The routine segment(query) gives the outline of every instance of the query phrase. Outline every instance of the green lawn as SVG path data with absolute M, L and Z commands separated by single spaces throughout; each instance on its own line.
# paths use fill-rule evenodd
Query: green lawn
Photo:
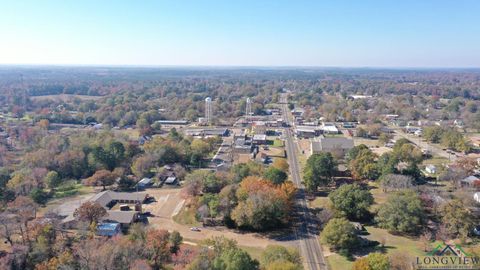
M 430 164 L 434 165 L 438 167 L 438 166 L 442 166 L 449 163 L 448 159 L 443 157 L 435 157 L 437 156 L 428 159 L 425 159 L 422 163 L 423 166 Z
M 373 227 L 371 226 L 367 226 L 365 227 L 369 234 L 365 237 L 371 240 L 377 241 L 381 243 L 383 241 L 385 242 L 386 252 L 387 254 L 391 254 L 399 251 L 408 253 L 413 256 L 424 255 L 425 253 L 422 249 L 422 243 L 415 238 L 411 238 L 407 236 L 399 236 L 390 234 L 387 230 Z
M 56 189 L 53 198 L 57 199 L 62 198 L 78 195 L 82 195 L 86 194 L 94 192 L 93 191 L 93 187 L 87 186 L 85 186 L 79 183 L 72 183 L 75 181 L 70 181 L 70 183 L 66 183 Z
M 242 249 L 248 253 L 253 259 L 260 260 L 261 256 L 261 255 L 264 250 L 263 248 L 256 247 L 252 247 L 239 245 L 237 246 Z M 185 238 L 184 241 L 192 243 L 199 245 L 202 245 L 203 241 L 194 239 Z
M 202 224 L 196 220 L 196 211 L 194 207 L 183 207 L 178 214 L 173 217 L 174 221 L 180 224 L 191 226 L 199 226 Z
M 386 202 L 389 195 L 389 193 L 385 193 L 380 186 L 380 184 L 375 182 L 369 182 L 369 186 L 371 187 L 370 191 L 372 194 L 374 199 L 374 203 L 371 210 L 374 210 L 378 208 L 379 206 L 380 205 Z
M 426 254 L 422 249 L 422 243 L 416 239 L 405 236 L 399 236 L 390 234 L 386 230 L 369 226 L 365 227 L 369 234 L 365 238 L 373 241 L 384 242 L 385 246 L 385 249 L 379 251 L 385 252 L 385 254 L 390 255 L 399 252 L 406 253 L 413 257 L 418 256 L 422 256 Z M 345 257 L 335 253 L 333 253 L 326 257 L 326 258 L 331 270 L 336 270 L 351 269 L 354 261 L 350 261 Z M 437 243 L 431 243 L 432 249 Z
M 283 147 L 284 145 L 283 141 L 279 139 L 275 139 L 273 142 L 273 147 Z
M 330 254 L 332 255 L 326 257 L 326 260 L 330 270 L 346 270 L 351 269 L 353 265 L 353 261 L 349 261 L 346 257 L 336 254 Z

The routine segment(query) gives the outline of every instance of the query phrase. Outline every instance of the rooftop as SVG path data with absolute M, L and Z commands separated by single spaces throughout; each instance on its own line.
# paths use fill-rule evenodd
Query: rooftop
M 354 147 L 354 143 L 352 139 L 350 139 L 342 137 L 324 137 L 317 141 L 313 141 L 312 140 L 311 145 L 313 152 L 328 151 L 332 150 L 336 148 L 347 150 L 352 148 Z
M 115 210 L 117 211 L 107 211 L 107 215 L 103 218 L 103 220 L 108 221 L 115 221 L 119 223 L 125 224 L 129 224 L 133 222 L 134 221 L 136 216 L 139 212 L 137 211 L 121 211 Z
M 108 204 L 112 201 L 126 201 L 124 200 L 132 201 L 136 201 L 143 202 L 146 198 L 147 194 L 143 193 L 136 193 L 120 192 L 116 192 L 107 190 L 99 193 L 93 196 L 90 200 L 91 201 L 99 203 L 102 207 L 107 207 Z
M 266 135 L 264 134 L 256 134 L 253 136 L 253 140 L 266 140 Z

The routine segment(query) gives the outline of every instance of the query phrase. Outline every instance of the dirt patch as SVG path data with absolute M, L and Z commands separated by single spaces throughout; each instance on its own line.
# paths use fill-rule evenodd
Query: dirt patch
M 298 141 L 298 145 L 301 152 L 303 152 L 306 156 L 310 156 L 311 155 L 310 144 L 310 140 L 308 139 L 299 139 Z

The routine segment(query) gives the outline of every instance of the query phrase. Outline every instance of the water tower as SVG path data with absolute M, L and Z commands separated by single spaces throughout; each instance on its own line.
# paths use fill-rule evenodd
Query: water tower
M 212 122 L 212 116 L 213 118 L 212 109 L 212 99 L 209 97 L 208 96 L 205 100 L 205 114 L 206 122 L 209 124 L 213 123 Z
M 247 98 L 246 101 L 246 119 L 248 120 L 251 115 L 252 115 L 252 111 L 251 104 L 252 103 L 250 98 Z

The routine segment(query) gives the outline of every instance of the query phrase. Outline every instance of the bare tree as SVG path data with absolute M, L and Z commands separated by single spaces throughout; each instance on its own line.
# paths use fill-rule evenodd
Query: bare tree
M 396 190 L 409 189 L 413 187 L 413 185 L 414 180 L 412 177 L 404 175 L 396 174 L 389 174 L 383 177 L 382 176 L 381 185 L 382 187 L 385 192 L 391 190 L 398 191 Z

